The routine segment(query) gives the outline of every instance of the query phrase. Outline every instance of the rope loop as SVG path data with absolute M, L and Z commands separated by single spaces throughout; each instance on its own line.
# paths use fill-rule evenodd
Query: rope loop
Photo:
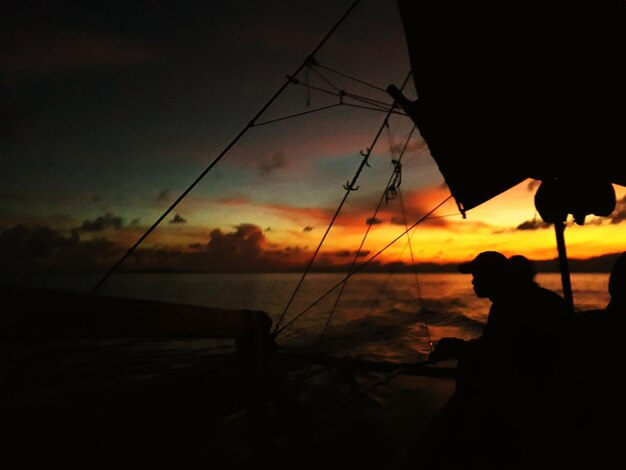
M 402 181 L 402 164 L 400 160 L 391 159 L 391 161 L 394 166 L 394 170 L 392 182 L 390 183 L 385 192 L 385 197 L 386 203 L 397 198 L 399 189 L 401 185 Z

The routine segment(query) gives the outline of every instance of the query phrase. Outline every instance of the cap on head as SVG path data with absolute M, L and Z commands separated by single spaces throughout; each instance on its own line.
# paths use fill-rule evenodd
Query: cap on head
M 495 251 L 485 251 L 477 255 L 471 262 L 462 264 L 458 268 L 461 273 L 468 274 L 478 274 L 476 273 L 485 274 L 503 274 L 508 268 L 508 259 L 502 254 Z

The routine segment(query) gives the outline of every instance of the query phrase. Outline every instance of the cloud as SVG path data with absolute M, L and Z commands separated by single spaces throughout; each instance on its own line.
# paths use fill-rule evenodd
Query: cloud
M 0 269 L 4 271 L 26 271 L 51 269 L 58 270 L 85 270 L 102 269 L 108 267 L 121 256 L 123 249 L 114 243 L 103 238 L 99 238 L 87 241 L 80 241 L 76 232 L 67 238 L 54 230 L 44 226 L 37 226 L 17 225 L 0 231 Z
M 383 222 L 383 220 L 375 217 L 371 217 L 367 219 L 366 218 L 365 224 L 370 225 L 375 225 L 382 224 Z
M 269 173 L 277 169 L 281 168 L 285 166 L 285 158 L 284 153 L 280 151 L 272 154 L 266 157 L 262 158 L 258 161 L 258 169 L 263 173 Z
M 260 227 L 250 224 L 240 224 L 231 232 L 224 232 L 217 228 L 212 231 L 207 243 L 194 243 L 185 248 L 179 247 L 139 247 L 124 263 L 121 270 L 175 270 L 229 272 L 244 272 L 283 271 L 287 269 L 302 268 L 307 252 L 298 248 L 288 248 L 276 250 L 267 249 L 264 234 Z M 69 236 L 65 236 L 50 228 L 17 225 L 12 228 L 0 229 L 0 270 L 15 272 L 21 271 L 58 270 L 66 271 L 103 270 L 110 268 L 127 249 L 105 238 L 98 238 L 82 241 L 76 232 Z
M 170 191 L 167 189 L 163 189 L 165 190 L 160 191 L 156 198 L 156 201 L 166 201 L 170 199 Z
M 108 228 L 120 229 L 123 223 L 123 219 L 110 213 L 108 213 L 103 216 L 101 216 L 96 219 L 92 221 L 86 219 L 81 226 L 76 230 L 83 231 L 102 231 Z
M 310 226 L 306 226 L 301 230 L 304 232 L 311 232 L 314 228 Z
M 527 190 L 530 192 L 532 192 L 534 191 L 540 186 L 541 182 L 540 180 L 530 180 L 527 186 Z
M 136 218 L 134 219 L 130 222 L 130 226 L 138 226 L 140 223 L 140 218 Z
M 618 224 L 625 220 L 626 220 L 626 209 L 622 209 L 618 211 L 613 213 L 613 214 L 610 218 L 610 223 L 613 224 Z
M 354 257 L 355 255 L 358 257 L 364 257 L 370 254 L 370 250 L 362 250 L 358 252 L 358 255 L 356 250 L 340 250 L 329 254 L 342 258 L 349 257 Z
M 532 219 L 534 220 L 529 220 L 522 223 L 517 226 L 515 230 L 535 230 L 549 228 L 551 225 L 539 219 Z
M 626 220 L 626 195 L 625 197 L 617 201 L 615 210 L 610 217 L 610 224 L 618 224 L 625 220 Z
M 178 214 L 175 214 L 174 218 L 169 221 L 170 224 L 184 224 L 188 221 L 187 220 Z

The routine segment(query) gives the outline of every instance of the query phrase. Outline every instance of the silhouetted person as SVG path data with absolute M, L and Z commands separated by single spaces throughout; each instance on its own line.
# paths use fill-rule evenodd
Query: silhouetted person
M 570 328 L 560 370 L 562 402 L 563 432 L 568 460 L 575 464 L 584 463 L 599 468 L 621 468 L 625 465 L 624 448 L 626 441 L 626 375 L 624 371 L 626 364 L 626 251 L 617 258 L 609 277 L 608 288 L 610 299 L 605 309 L 577 312 Z
M 458 358 L 456 390 L 438 422 L 434 424 L 435 440 L 451 436 L 453 445 L 457 450 L 447 468 L 528 468 L 528 462 L 521 454 L 528 446 L 534 455 L 534 446 L 542 445 L 528 441 L 539 410 L 545 408 L 542 395 L 550 387 L 560 346 L 560 335 L 567 312 L 567 304 L 561 296 L 538 285 L 534 280 L 534 270 L 529 260 L 516 256 L 511 261 L 499 252 L 487 251 L 481 253 L 470 262 L 459 266 L 460 272 L 471 274 L 474 291 L 479 298 L 488 298 L 492 302 L 485 327 L 480 337 L 467 341 L 456 338 L 441 338 L 429 359 L 434 362 L 451 358 Z
M 473 275 L 472 283 L 476 294 L 479 298 L 489 298 L 492 302 L 483 333 L 478 339 L 466 341 L 455 338 L 442 338 L 429 358 L 434 361 L 450 358 L 459 358 L 459 392 L 463 392 L 464 380 L 474 381 L 466 374 L 486 373 L 499 375 L 490 379 L 501 383 L 507 377 L 516 380 L 543 380 L 554 371 L 554 363 L 560 347 L 560 338 L 567 313 L 566 303 L 560 295 L 540 286 L 534 281 L 535 271 L 530 260 L 517 254 L 509 260 L 500 253 L 492 251 L 481 252 L 472 262 L 458 266 L 461 272 Z M 466 359 L 471 361 L 470 370 L 464 371 Z M 493 367 L 504 369 L 499 371 Z M 486 368 L 492 369 L 487 373 Z

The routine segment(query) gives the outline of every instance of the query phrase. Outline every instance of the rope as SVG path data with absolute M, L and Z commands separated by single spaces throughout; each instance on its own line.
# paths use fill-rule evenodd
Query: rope
M 328 109 L 342 105 L 342 103 L 335 103 L 330 105 L 321 107 L 315 109 L 289 115 L 282 117 L 254 124 L 254 127 L 257 127 L 289 119 L 301 116 Z
M 137 248 L 172 211 L 186 196 L 229 151 L 243 136 L 250 128 L 254 126 L 254 122 L 263 114 L 292 82 L 292 78 L 288 78 L 242 130 L 236 136 L 188 187 L 135 243 L 116 263 L 100 280 L 93 288 L 90 293 L 94 293 L 117 269 Z M 290 77 L 296 77 L 309 63 L 309 57 L 313 57 L 324 45 L 354 9 L 361 0 L 355 0 L 351 5 L 302 63 Z
M 352 107 L 362 109 L 389 113 L 403 116 L 407 116 L 406 113 L 395 111 L 395 109 L 388 109 L 377 107 L 371 107 L 342 102 L 340 102 L 314 109 L 281 117 L 266 121 L 256 123 L 251 127 L 257 127 L 305 115 L 317 112 L 326 110 L 332 108 L 341 106 Z
M 418 300 L 421 305 L 421 311 L 424 312 L 426 311 L 424 300 L 422 295 L 416 267 L 415 262 L 412 246 L 411 234 L 407 231 L 408 246 L 409 246 L 411 260 L 412 264 L 412 268 L 415 280 L 418 293 Z M 402 192 L 398 190 L 398 195 L 400 200 L 402 213 L 405 226 L 408 230 L 408 225 L 405 208 L 402 196 Z M 432 344 L 429 326 L 425 318 L 424 317 L 423 323 L 426 329 L 428 345 L 430 352 L 432 352 Z
M 358 190 L 358 186 L 355 186 L 358 179 L 364 167 L 369 166 L 368 161 L 370 154 L 385 126 L 388 125 L 389 116 L 391 115 L 391 109 L 379 129 L 371 145 L 366 152 L 360 151 L 363 158 L 357 169 L 353 179 L 344 185 L 345 193 L 330 222 L 326 230 L 305 269 L 289 300 L 275 326 L 273 335 L 277 334 L 281 323 L 285 317 L 288 310 L 291 305 L 310 270 L 327 236 L 335 222 L 339 214 L 349 195 L 353 191 Z M 411 75 L 409 71 L 402 85 L 401 90 L 405 87 Z
M 348 272 L 351 273 L 357 261 L 369 233 L 374 223 L 374 221 L 386 196 L 386 192 L 394 177 L 394 172 L 392 172 L 372 216 L 369 219 L 368 226 L 353 259 Z M 341 287 L 333 306 L 327 318 L 313 351 L 313 357 L 320 351 L 322 342 L 339 303 L 348 280 L 348 278 L 345 278 L 342 283 Z M 301 376 L 296 386 L 299 390 L 304 380 L 309 377 L 311 368 L 310 362 Z M 417 126 L 413 126 L 411 131 L 408 135 L 403 151 L 407 148 L 409 142 Z M 400 159 L 402 158 L 403 154 L 401 154 Z
M 391 175 L 385 189 L 382 194 L 377 206 L 372 216 L 370 217 L 368 226 L 353 259 L 348 272 L 351 273 L 356 263 L 370 231 L 374 223 L 374 221 L 379 211 L 383 201 L 386 197 L 386 191 L 394 177 L 395 169 Z M 347 277 L 342 284 L 332 309 L 326 321 L 318 342 L 318 346 L 320 345 L 338 305 L 348 280 Z M 400 156 L 401 159 L 416 128 L 414 125 L 408 136 L 402 153 Z
M 336 70 L 324 65 L 315 62 L 313 65 L 324 69 L 336 74 L 367 86 L 369 87 L 386 93 L 386 89 L 377 86 L 369 83 L 360 79 L 356 78 L 342 72 Z
M 429 217 L 433 213 L 451 199 L 453 195 L 449 195 L 442 201 L 405 231 L 395 238 L 384 247 L 371 257 L 356 268 L 353 272 L 348 274 L 346 278 L 350 277 L 358 272 L 370 263 L 407 233 Z M 344 279 L 331 288 L 313 303 L 281 328 L 274 331 L 273 336 L 275 337 L 281 332 L 327 296 L 344 282 L 345 278 Z
M 286 77 L 295 85 L 299 85 L 311 90 L 313 90 L 339 98 L 342 100 L 346 97 L 375 106 L 385 110 L 394 106 L 395 103 L 391 103 L 360 95 L 348 92 L 344 90 L 339 90 L 335 85 L 331 84 L 329 85 L 335 89 L 335 91 L 305 82 L 303 82 L 291 76 Z
M 374 105 L 378 105 L 382 107 L 388 107 L 393 106 L 393 103 L 386 102 L 372 98 L 371 98 L 356 94 L 347 92 L 344 92 L 345 96 L 355 99 L 355 100 L 364 102 L 370 104 Z
M 313 72 L 325 82 L 334 89 L 339 92 L 341 91 L 340 88 L 333 83 L 326 77 L 313 67 L 310 63 L 309 66 L 307 70 L 309 70 Z
M 395 111 L 395 108 L 390 109 L 386 109 L 378 107 L 371 107 L 359 105 L 348 103 L 342 103 L 343 106 L 353 107 L 356 108 L 376 111 L 385 112 L 392 114 L 404 116 L 408 116 L 405 112 Z

